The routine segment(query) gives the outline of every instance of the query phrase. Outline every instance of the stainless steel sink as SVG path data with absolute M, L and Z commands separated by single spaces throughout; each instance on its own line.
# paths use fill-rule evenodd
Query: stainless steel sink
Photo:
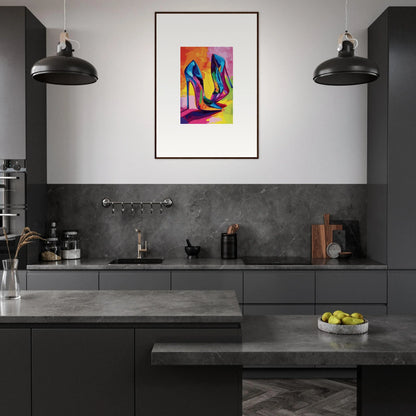
M 119 265 L 128 264 L 160 264 L 162 263 L 164 259 L 162 258 L 140 258 L 142 259 L 136 258 L 119 258 L 121 259 L 116 259 L 112 260 L 109 264 L 121 264 Z

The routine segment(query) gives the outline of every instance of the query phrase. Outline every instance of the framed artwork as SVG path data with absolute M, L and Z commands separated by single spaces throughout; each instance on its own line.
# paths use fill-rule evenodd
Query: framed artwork
M 259 155 L 258 134 L 258 12 L 155 12 L 155 159 L 257 159 Z

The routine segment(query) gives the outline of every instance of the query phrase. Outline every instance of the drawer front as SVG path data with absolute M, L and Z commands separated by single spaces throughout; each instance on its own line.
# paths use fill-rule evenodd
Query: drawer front
M 303 304 L 315 302 L 315 273 L 310 271 L 249 271 L 244 273 L 244 303 L 260 304 L 265 303 L 273 304 L 278 303 L 296 303 Z
M 341 310 L 345 312 L 350 314 L 356 312 L 362 313 L 365 316 L 370 315 L 387 315 L 387 308 L 385 304 L 337 304 L 316 304 L 316 314 L 321 315 L 326 312 L 333 312 L 336 310 Z
M 170 290 L 170 271 L 119 271 L 115 272 L 111 271 L 107 272 L 100 272 L 100 290 Z
M 18 270 L 17 275 L 18 273 L 19 282 L 21 291 L 22 290 L 26 290 L 27 288 L 26 275 L 26 271 L 24 270 Z
M 98 290 L 98 272 L 90 271 L 27 271 L 27 289 L 30 290 Z
M 388 310 L 389 314 L 415 314 L 416 312 L 415 302 L 416 292 L 416 271 L 389 271 L 388 278 Z
M 271 304 L 244 304 L 244 315 L 313 315 L 315 312 L 315 304 Z
M 243 299 L 243 279 L 242 272 L 238 271 L 172 271 L 172 290 L 235 290 L 239 302 L 242 303 Z
M 364 303 L 376 303 L 383 304 L 387 303 L 387 271 L 317 271 L 316 276 L 316 303 Z

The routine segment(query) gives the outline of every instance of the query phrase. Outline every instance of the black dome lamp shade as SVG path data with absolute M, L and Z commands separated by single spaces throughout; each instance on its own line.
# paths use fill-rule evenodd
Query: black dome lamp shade
M 345 29 L 345 33 L 341 34 L 338 40 L 338 56 L 322 63 L 315 69 L 313 79 L 317 84 L 336 86 L 356 85 L 360 84 L 369 83 L 378 79 L 379 75 L 378 65 L 366 58 L 355 56 L 354 52 L 358 45 L 358 41 Z M 348 0 L 346 0 L 345 6 L 346 20 L 346 28 L 348 23 L 348 19 L 347 8 Z
M 34 64 L 31 70 L 31 75 L 35 80 L 46 83 L 64 85 L 82 85 L 94 83 L 98 80 L 97 72 L 94 66 L 87 61 L 73 56 L 73 51 L 71 43 L 66 30 L 66 5 L 64 1 L 64 30 L 60 35 L 60 41 L 57 48 L 57 55 L 48 57 L 41 59 Z

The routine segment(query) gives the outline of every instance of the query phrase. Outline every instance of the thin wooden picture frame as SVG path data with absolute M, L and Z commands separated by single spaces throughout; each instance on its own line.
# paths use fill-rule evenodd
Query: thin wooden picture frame
M 259 12 L 160 12 L 155 14 L 155 51 L 155 102 L 154 106 L 155 140 L 154 151 L 155 159 L 259 159 Z M 189 64 L 185 75 L 184 66 L 192 57 L 193 52 L 197 58 L 193 59 L 196 67 L 192 73 L 202 75 L 189 80 Z M 233 30 L 227 29 L 215 30 L 213 35 L 207 29 L 209 21 L 217 22 L 212 27 L 224 27 L 226 22 Z M 226 59 L 219 63 L 214 58 L 232 49 L 228 64 Z M 198 64 L 206 69 L 211 65 L 211 69 L 204 72 L 199 70 Z M 186 32 L 189 28 L 191 34 L 188 38 Z

